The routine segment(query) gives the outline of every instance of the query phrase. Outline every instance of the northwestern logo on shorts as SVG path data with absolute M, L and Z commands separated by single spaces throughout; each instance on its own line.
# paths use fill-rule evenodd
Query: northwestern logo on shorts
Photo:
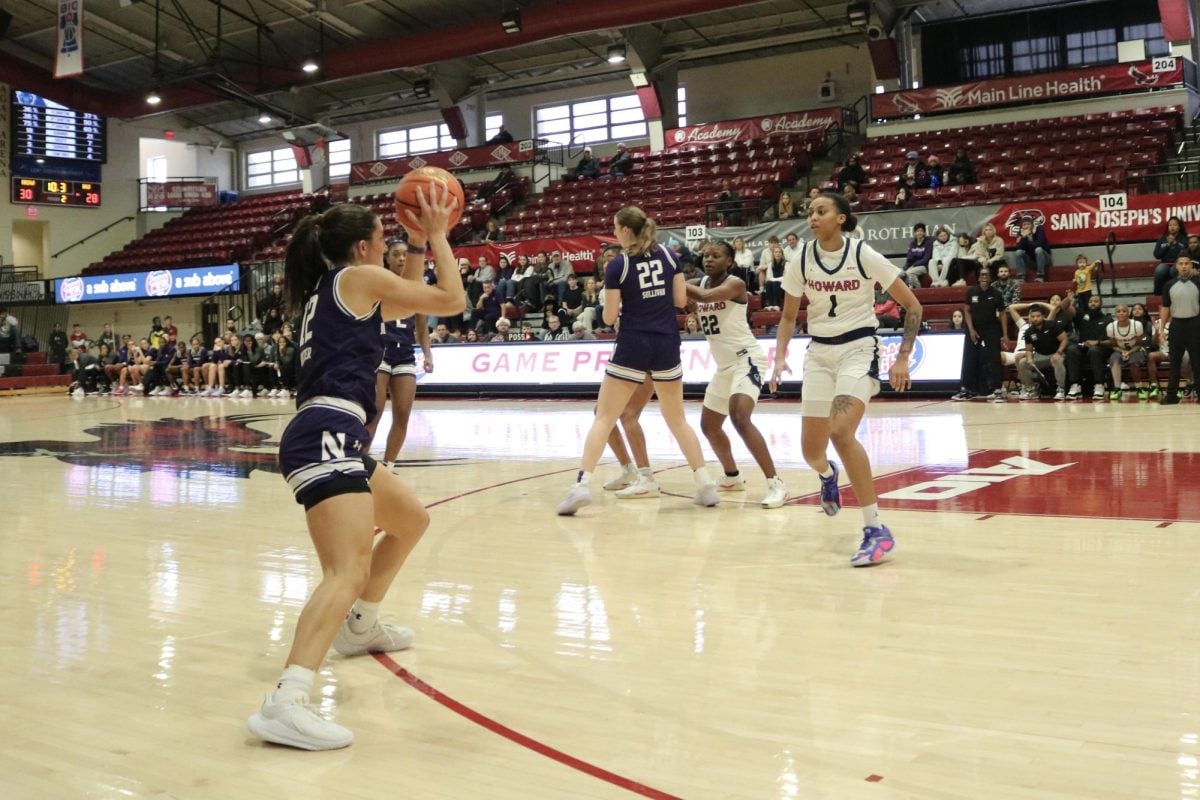
M 173 287 L 171 272 L 164 270 L 157 270 L 147 273 L 145 280 L 145 288 L 147 296 L 156 297 L 160 297 L 169 295 Z
M 881 338 L 879 370 L 880 379 L 884 380 L 898 355 L 902 341 L 902 336 L 888 336 Z M 924 356 L 924 346 L 918 338 L 914 343 L 914 347 L 909 357 L 909 369 L 910 375 L 915 375 L 923 362 Z
M 72 277 L 61 280 L 59 291 L 59 301 L 67 303 L 78 302 L 84 298 L 84 282 L 82 277 Z

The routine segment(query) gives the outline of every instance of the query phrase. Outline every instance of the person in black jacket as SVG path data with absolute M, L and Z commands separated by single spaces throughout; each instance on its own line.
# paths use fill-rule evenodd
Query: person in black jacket
M 48 363 L 55 365 L 59 369 L 60 375 L 67 359 L 68 338 L 60 323 L 55 322 L 48 343 Z
M 856 188 L 866 183 L 867 179 L 865 171 L 861 166 L 859 156 L 856 154 L 850 157 L 847 163 L 837 174 L 838 192 L 842 191 L 844 187 L 847 183 L 853 182 Z
M 984 267 L 979 270 L 978 285 L 967 288 L 963 310 L 967 327 L 966 339 L 964 343 L 960 391 L 952 399 L 961 401 L 971 399 L 979 394 L 991 395 L 993 400 L 1003 403 L 1001 351 L 1001 317 L 1005 311 L 1004 297 L 991 284 L 990 268 Z
M 1172 216 L 1168 220 L 1163 234 L 1157 242 L 1154 251 L 1154 257 L 1159 262 L 1155 269 L 1153 279 L 1153 292 L 1157 295 L 1162 295 L 1164 287 L 1168 281 L 1179 275 L 1174 265 L 1177 258 L 1186 252 L 1188 237 L 1183 221 L 1178 216 Z
M 608 164 L 608 175 L 615 177 L 619 177 L 627 175 L 632 171 L 633 165 L 632 157 L 624 143 L 617 144 L 617 153 Z
M 976 171 L 964 148 L 957 148 L 955 159 L 951 164 L 947 173 L 947 185 L 954 185 L 973 184 L 977 182 Z

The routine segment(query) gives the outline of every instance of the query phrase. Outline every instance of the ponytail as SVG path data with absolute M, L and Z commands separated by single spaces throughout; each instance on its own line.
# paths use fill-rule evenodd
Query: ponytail
M 633 256 L 646 255 L 657 242 L 657 227 L 655 222 L 645 214 L 643 210 L 635 206 L 626 206 L 619 210 L 615 216 L 618 226 L 627 227 L 635 234 L 635 242 L 624 249 L 627 254 Z
M 322 274 L 332 265 L 350 261 L 355 243 L 374 238 L 377 217 L 369 208 L 355 204 L 345 203 L 334 205 L 323 213 L 306 216 L 298 225 L 286 250 L 284 277 L 284 297 L 289 316 L 299 316 Z

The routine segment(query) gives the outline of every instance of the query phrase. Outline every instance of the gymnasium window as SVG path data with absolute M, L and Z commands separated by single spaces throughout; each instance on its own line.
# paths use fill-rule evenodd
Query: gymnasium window
M 301 180 L 294 155 L 290 147 L 276 149 L 254 152 L 247 154 L 246 166 L 247 188 L 257 188 L 296 183 Z
M 1017 74 L 1050 71 L 1060 69 L 1059 37 L 1037 37 L 1025 40 L 1019 40 L 1011 42 L 1012 60 L 1012 71 Z
M 351 162 L 350 139 L 343 139 L 329 142 L 328 146 L 329 178 L 344 177 L 349 176 Z
M 1161 21 L 1152 23 L 1127 25 L 1122 30 L 1122 41 L 1145 39 L 1146 54 L 1148 58 L 1170 55 L 1170 46 L 1165 40 Z
M 1003 43 L 993 43 L 964 48 L 959 51 L 960 68 L 964 78 L 975 79 L 1003 76 L 1005 72 L 1005 49 Z
M 648 137 L 648 128 L 639 100 L 634 93 L 577 101 L 568 104 L 536 107 L 534 113 L 534 131 L 536 137 L 566 145 L 579 145 L 644 138 Z M 686 95 L 684 87 L 680 87 L 677 97 L 680 125 L 686 124 Z
M 1065 38 L 1067 62 L 1068 66 L 1077 67 L 1117 61 L 1117 38 L 1115 29 L 1108 28 L 1099 30 L 1068 33 Z
M 397 158 L 455 148 L 458 146 L 457 141 L 451 136 L 448 125 L 431 123 L 411 127 L 379 131 L 377 135 L 376 148 L 378 158 Z M 503 123 L 503 114 L 489 114 L 485 119 L 485 140 L 495 135 Z

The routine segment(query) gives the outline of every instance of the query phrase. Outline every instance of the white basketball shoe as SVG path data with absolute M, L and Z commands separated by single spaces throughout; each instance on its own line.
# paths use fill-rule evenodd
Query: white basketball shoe
M 247 725 L 253 735 L 269 742 L 311 751 L 338 749 L 349 746 L 353 741 L 353 733 L 348 729 L 320 715 L 316 706 L 310 705 L 308 696 L 304 694 L 294 694 L 277 699 L 274 693 L 266 696 L 260 710 L 248 718 Z

